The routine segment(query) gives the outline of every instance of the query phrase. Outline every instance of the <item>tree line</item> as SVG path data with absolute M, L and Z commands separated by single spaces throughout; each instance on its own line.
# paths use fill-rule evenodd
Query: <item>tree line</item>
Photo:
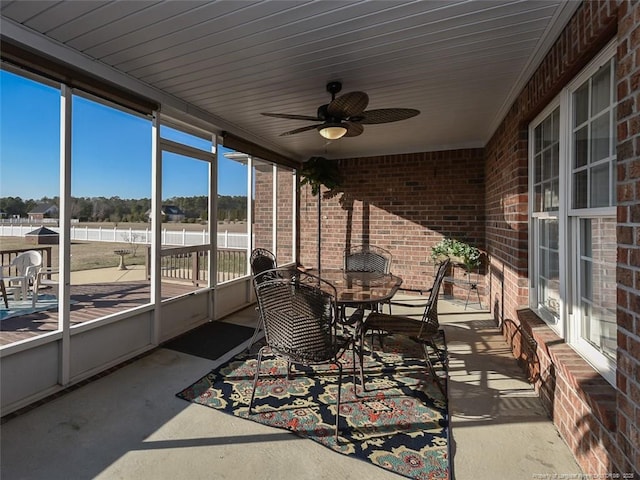
M 124 199 L 116 196 L 111 198 L 101 197 L 71 197 L 71 217 L 82 222 L 148 222 L 147 214 L 151 206 L 150 198 L 134 199 Z M 20 197 L 0 197 L 0 209 L 4 214 L 4 218 L 27 218 L 29 213 L 39 205 L 44 204 L 59 206 L 59 197 L 22 200 Z M 194 196 L 192 197 L 173 197 L 163 201 L 163 206 L 172 205 L 178 207 L 185 215 L 185 221 L 190 223 L 204 221 L 208 218 L 208 196 Z M 247 198 L 243 196 L 218 196 L 218 220 L 227 221 L 242 221 L 247 219 Z

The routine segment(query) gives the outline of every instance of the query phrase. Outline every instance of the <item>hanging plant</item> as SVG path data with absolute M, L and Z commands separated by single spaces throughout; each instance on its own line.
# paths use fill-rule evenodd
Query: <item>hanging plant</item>
M 340 182 L 340 174 L 337 161 L 327 159 L 323 157 L 311 157 L 308 161 L 304 163 L 300 171 L 302 179 L 300 183 L 302 185 L 310 184 L 312 195 L 316 196 L 320 193 L 320 188 L 324 185 L 327 189 L 332 190 L 339 186 Z
M 305 162 L 300 170 L 301 179 L 300 185 L 310 185 L 312 196 L 318 196 L 320 192 L 321 186 L 325 186 L 329 191 L 325 193 L 325 198 L 329 193 L 329 196 L 340 183 L 340 174 L 337 161 L 333 160 L 329 160 L 323 157 L 312 157 L 306 162 Z M 322 223 L 321 218 L 321 199 L 318 197 L 317 207 L 318 211 L 317 252 L 317 267 L 319 271 L 322 267 L 321 256 L 321 229 Z

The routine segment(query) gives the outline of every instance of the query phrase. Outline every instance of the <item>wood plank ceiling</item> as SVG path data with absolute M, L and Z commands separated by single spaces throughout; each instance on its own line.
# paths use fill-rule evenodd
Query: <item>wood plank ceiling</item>
M 498 125 L 504 113 L 579 3 L 556 0 L 410 1 L 384 0 L 255 1 L 233 0 L 206 1 L 182 0 L 154 1 L 140 0 L 0 1 L 3 22 L 40 35 L 162 91 L 226 122 L 225 128 L 300 160 L 316 155 L 338 158 L 439 150 L 483 146 Z M 390 124 L 366 125 L 363 135 L 328 142 L 314 130 L 282 138 L 280 133 L 310 124 L 306 121 L 262 117 L 261 111 L 315 116 L 317 107 L 331 100 L 325 88 L 328 81 L 342 80 L 343 92 L 364 91 L 370 96 L 369 109 L 397 107 L 419 109 L 420 116 Z

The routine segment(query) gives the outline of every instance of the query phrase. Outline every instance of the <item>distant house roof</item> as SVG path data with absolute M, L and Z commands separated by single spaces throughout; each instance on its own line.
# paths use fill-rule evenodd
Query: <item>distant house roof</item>
M 30 211 L 29 214 L 42 214 L 47 213 L 53 209 L 57 210 L 57 206 L 56 206 L 52 204 L 39 204 Z

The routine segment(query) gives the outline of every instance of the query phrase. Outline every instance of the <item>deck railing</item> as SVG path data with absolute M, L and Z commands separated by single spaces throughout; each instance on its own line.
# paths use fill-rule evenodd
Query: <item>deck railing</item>
M 164 248 L 161 251 L 161 279 L 183 283 L 189 283 L 195 286 L 203 287 L 208 285 L 208 265 L 209 247 L 205 245 Z M 228 281 L 246 275 L 247 268 L 246 251 L 235 249 L 218 249 L 217 253 L 218 283 Z M 150 280 L 151 249 L 147 247 L 146 276 Z
M 6 266 L 10 265 L 14 258 L 18 256 L 21 253 L 33 250 L 39 252 L 42 256 L 42 266 L 50 268 L 52 267 L 52 247 L 50 246 L 45 247 L 39 246 L 33 246 L 33 247 L 21 249 L 3 249 L 0 254 L 1 265 Z M 14 269 L 10 269 L 10 272 L 5 272 L 8 276 L 11 275 L 18 274 Z
M 244 276 L 247 274 L 247 255 L 246 250 L 218 248 L 217 253 L 217 257 L 218 283 L 220 283 Z

